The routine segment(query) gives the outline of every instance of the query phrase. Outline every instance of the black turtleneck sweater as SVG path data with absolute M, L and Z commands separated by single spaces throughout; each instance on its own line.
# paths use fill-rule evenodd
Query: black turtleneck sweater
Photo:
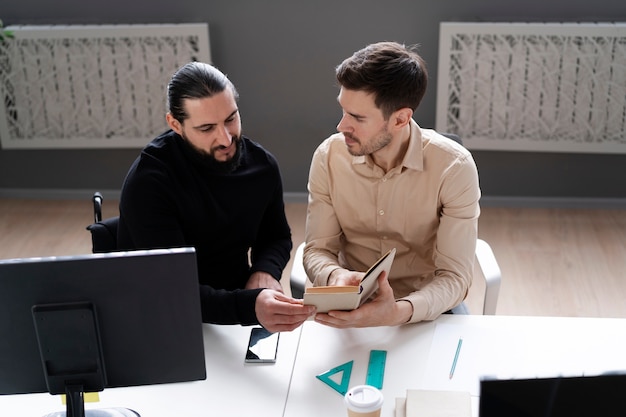
M 197 255 L 203 322 L 223 324 L 256 324 L 255 301 L 260 289 L 242 290 L 251 273 L 263 270 L 279 280 L 289 258 L 292 245 L 290 229 L 285 216 L 281 176 L 276 159 L 258 144 L 242 136 L 241 163 L 233 172 L 225 173 L 216 171 L 200 160 L 197 155 L 179 135 L 170 130 L 155 139 L 146 146 L 132 165 L 124 182 L 120 202 L 120 220 L 118 232 L 118 245 L 120 250 L 165 248 L 193 246 Z

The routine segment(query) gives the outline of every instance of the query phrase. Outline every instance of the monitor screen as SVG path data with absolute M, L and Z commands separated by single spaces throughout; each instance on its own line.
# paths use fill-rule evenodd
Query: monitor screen
M 180 248 L 81 255 L 75 256 L 0 260 L 0 394 L 36 393 L 40 392 L 63 393 L 63 384 L 81 383 L 85 391 L 97 391 L 104 388 L 177 382 L 206 379 L 206 374 L 199 292 L 195 251 L 191 248 Z
M 582 376 L 500 380 L 496 379 L 482 380 L 480 386 L 479 417 L 578 417 L 601 416 L 622 416 L 626 407 L 626 374 L 615 373 L 592 376 Z

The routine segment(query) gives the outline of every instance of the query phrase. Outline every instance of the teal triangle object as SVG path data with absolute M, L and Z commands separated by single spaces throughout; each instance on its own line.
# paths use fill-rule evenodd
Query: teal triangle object
M 354 361 L 350 361 L 343 364 L 333 368 L 328 371 L 318 375 L 316 377 L 330 387 L 342 395 L 344 395 L 348 392 L 350 378 L 353 366 Z M 335 376 L 340 373 L 342 373 L 340 383 L 330 377 Z

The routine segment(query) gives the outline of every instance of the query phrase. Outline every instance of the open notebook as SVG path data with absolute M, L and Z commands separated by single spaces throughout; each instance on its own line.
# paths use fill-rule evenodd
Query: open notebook
M 371 297 L 378 288 L 377 279 L 381 272 L 386 271 L 388 276 L 397 249 L 393 248 L 384 255 L 373 264 L 366 273 L 358 285 L 348 286 L 327 286 L 309 287 L 305 289 L 304 300 L 304 305 L 315 305 L 319 313 L 327 312 L 331 310 L 352 310 L 358 307 Z

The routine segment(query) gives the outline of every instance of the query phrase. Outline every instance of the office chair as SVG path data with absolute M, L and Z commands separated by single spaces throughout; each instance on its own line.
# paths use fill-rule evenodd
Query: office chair
M 100 192 L 95 192 L 92 198 L 94 209 L 94 223 L 85 228 L 91 232 L 92 242 L 92 253 L 99 253 L 117 251 L 117 229 L 119 220 L 118 216 L 113 217 L 102 220 L 102 206 L 103 198 Z
M 475 254 L 477 264 L 480 274 L 485 278 L 485 292 L 483 302 L 483 315 L 495 315 L 501 282 L 501 271 L 491 248 L 487 242 L 477 238 Z M 305 243 L 302 243 L 297 247 L 290 276 L 290 286 L 293 298 L 302 298 L 308 278 L 303 265 L 303 251 Z M 459 305 L 451 310 L 453 314 L 470 314 L 464 302 Z M 446 133 L 441 134 L 462 145 L 462 140 L 458 135 Z

